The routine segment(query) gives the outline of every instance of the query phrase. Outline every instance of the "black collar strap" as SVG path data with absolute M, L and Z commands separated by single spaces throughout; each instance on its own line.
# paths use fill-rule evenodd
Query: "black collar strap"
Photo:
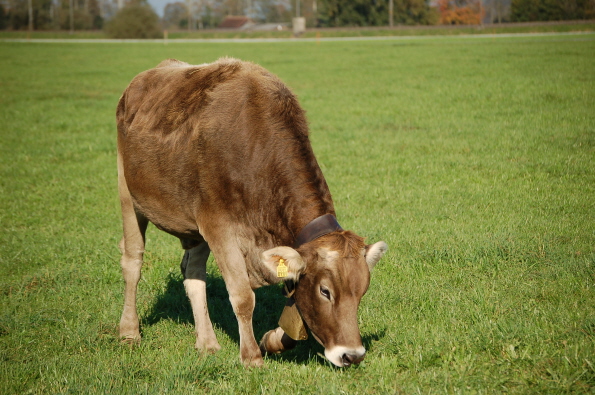
M 313 220 L 302 229 L 298 235 L 294 244 L 294 248 L 297 248 L 304 244 L 335 231 L 341 231 L 342 229 L 333 214 L 325 214 Z

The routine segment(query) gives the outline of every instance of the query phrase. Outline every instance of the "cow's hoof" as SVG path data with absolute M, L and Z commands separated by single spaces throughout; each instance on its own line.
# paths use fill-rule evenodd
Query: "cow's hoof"
M 121 344 L 132 345 L 136 345 L 140 344 L 141 340 L 140 334 L 138 335 L 120 335 L 120 340 Z
M 260 351 L 255 342 L 254 343 L 254 347 L 247 347 L 241 348 L 240 353 L 240 358 L 244 366 L 248 368 L 257 367 L 262 367 L 264 363 Z
M 199 344 L 198 341 L 195 345 L 196 350 L 202 353 L 214 354 L 220 350 L 221 346 L 217 342 L 210 344 Z
M 242 361 L 245 367 L 248 368 L 259 368 L 263 366 L 264 364 L 263 358 L 261 356 L 257 356 L 259 357 L 245 360 Z
M 121 320 L 121 321 L 118 327 L 119 337 L 123 343 L 139 343 L 141 338 L 140 329 L 138 322 L 134 323 L 130 323 L 130 320 Z

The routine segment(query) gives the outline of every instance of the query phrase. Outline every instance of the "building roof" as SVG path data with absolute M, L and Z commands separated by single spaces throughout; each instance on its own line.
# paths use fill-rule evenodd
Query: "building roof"
M 248 17 L 244 16 L 226 16 L 223 21 L 219 24 L 218 28 L 226 28 L 230 29 L 246 27 L 244 26 L 253 24 L 251 20 Z

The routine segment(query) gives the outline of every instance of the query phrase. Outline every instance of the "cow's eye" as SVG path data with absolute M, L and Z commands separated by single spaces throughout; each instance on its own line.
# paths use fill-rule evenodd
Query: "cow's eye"
M 322 286 L 320 288 L 320 293 L 326 298 L 330 300 L 331 296 L 330 291 L 326 288 Z

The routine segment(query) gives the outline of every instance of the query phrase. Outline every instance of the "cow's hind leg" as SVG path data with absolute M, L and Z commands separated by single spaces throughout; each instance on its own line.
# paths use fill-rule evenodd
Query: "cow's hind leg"
M 124 306 L 120 322 L 119 331 L 120 337 L 127 342 L 136 342 L 140 340 L 140 335 L 139 322 L 136 305 L 137 286 L 140 279 L 143 259 L 145 240 L 145 233 L 148 223 L 146 218 L 135 211 L 129 191 L 124 178 L 121 159 L 120 155 L 118 155 L 118 184 L 122 211 L 123 229 L 123 236 L 119 246 L 122 254 L 121 261 L 122 272 L 125 283 L 124 302 Z
M 199 351 L 216 352 L 221 348 L 216 338 L 210 318 L 207 306 L 206 287 L 206 265 L 210 251 L 208 244 L 204 241 L 197 246 L 187 250 L 184 255 L 181 265 L 182 272 L 184 276 L 184 286 L 190 301 L 195 322 L 196 332 L 196 347 Z

